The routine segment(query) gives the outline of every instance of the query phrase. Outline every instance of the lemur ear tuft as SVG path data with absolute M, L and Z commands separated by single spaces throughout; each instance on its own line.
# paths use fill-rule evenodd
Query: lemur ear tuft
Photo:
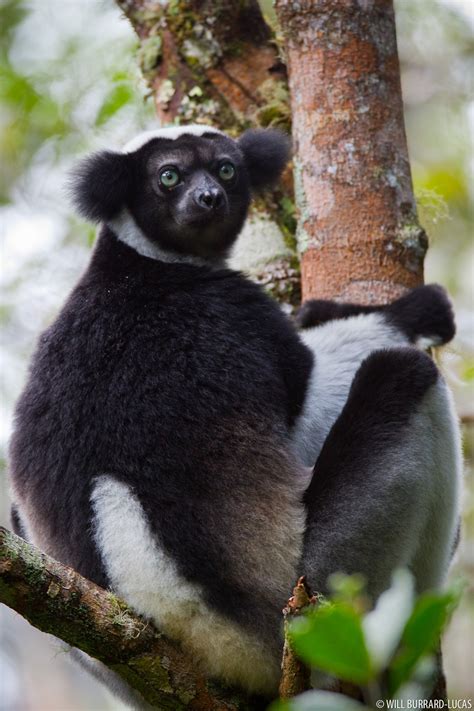
M 85 217 L 95 222 L 108 221 L 118 213 L 124 205 L 131 184 L 129 159 L 129 155 L 108 151 L 104 151 L 92 155 L 81 162 L 72 173 L 70 184 L 70 189 L 73 201 L 79 213 Z
M 246 167 L 249 174 L 252 189 L 259 190 L 270 186 L 277 181 L 290 157 L 291 153 L 291 144 L 289 136 L 281 131 L 273 129 L 258 129 L 245 131 L 238 141 L 238 145 L 244 155 Z

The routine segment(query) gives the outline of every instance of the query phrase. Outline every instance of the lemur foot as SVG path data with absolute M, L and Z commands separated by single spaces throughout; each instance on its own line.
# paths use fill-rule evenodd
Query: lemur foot
M 455 319 L 451 302 L 444 288 L 436 284 L 432 284 L 416 288 L 383 309 L 388 319 L 414 343 L 427 346 L 445 344 L 452 340 L 456 332 Z
M 341 303 L 325 300 L 310 300 L 304 303 L 296 314 L 296 320 L 299 327 L 305 329 L 321 325 L 331 320 L 342 319 L 362 314 L 379 313 L 383 314 L 389 323 L 405 334 L 411 343 L 423 346 L 439 345 L 447 343 L 454 337 L 456 330 L 453 309 L 445 290 L 439 285 L 433 284 L 415 288 L 402 297 L 387 305 L 379 305 L 367 306 L 349 303 Z

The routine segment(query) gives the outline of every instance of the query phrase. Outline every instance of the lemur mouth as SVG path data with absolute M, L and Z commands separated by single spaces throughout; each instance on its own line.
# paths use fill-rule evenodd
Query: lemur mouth
M 181 227 L 196 227 L 196 228 L 208 226 L 221 222 L 228 216 L 228 211 L 223 206 L 223 208 L 206 212 L 200 212 L 187 216 L 186 218 L 179 221 L 175 219 L 176 224 Z
M 218 214 L 210 216 L 206 216 L 202 218 L 198 218 L 194 219 L 188 223 L 192 227 L 199 228 L 203 228 L 212 227 L 217 224 L 224 221 L 225 215 L 221 214 L 217 215 Z

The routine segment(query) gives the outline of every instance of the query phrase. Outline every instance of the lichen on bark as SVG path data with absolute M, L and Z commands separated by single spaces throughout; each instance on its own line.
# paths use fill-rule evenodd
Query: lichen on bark
M 303 297 L 332 298 L 364 302 L 389 300 L 422 282 L 426 236 L 418 224 L 405 135 L 393 6 L 392 0 L 363 3 L 354 1 L 326 0 L 293 2 L 289 0 L 276 0 L 276 9 L 285 39 L 292 105 L 295 158 L 295 192 L 299 222 L 297 237 L 302 266 Z

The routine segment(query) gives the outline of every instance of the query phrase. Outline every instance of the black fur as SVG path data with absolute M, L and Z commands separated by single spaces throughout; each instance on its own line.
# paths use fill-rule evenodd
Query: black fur
M 177 140 L 158 138 L 148 143 L 132 155 L 136 189 L 131 192 L 126 204 L 145 235 L 163 248 L 184 254 L 208 258 L 225 256 L 241 229 L 246 216 L 250 200 L 250 188 L 242 153 L 233 139 L 217 134 L 209 134 L 200 138 L 184 135 Z M 219 189 L 224 197 L 217 210 L 206 210 L 196 203 L 195 196 L 208 189 Z M 167 165 L 177 166 L 182 180 L 173 190 L 165 190 L 159 183 L 160 170 Z M 226 184 L 218 178 L 219 167 L 225 159 L 230 159 L 236 170 L 234 179 Z
M 385 311 L 388 321 L 401 330 L 409 338 L 411 342 L 415 342 L 419 337 L 437 337 L 439 345 L 447 343 L 453 339 L 456 331 L 453 308 L 445 290 L 440 285 L 432 284 L 414 289 L 404 296 L 386 307 Z
M 289 140 L 281 131 L 258 130 L 245 132 L 237 142 L 226 136 L 209 132 L 198 138 L 184 133 L 177 141 L 161 137 L 150 140 L 138 150 L 129 154 L 106 152 L 96 154 L 79 164 L 71 182 L 74 203 L 82 215 L 96 222 L 108 222 L 119 215 L 123 208 L 127 208 L 146 237 L 164 249 L 184 254 L 207 258 L 221 258 L 226 255 L 241 229 L 248 210 L 251 190 L 260 190 L 278 179 L 289 157 Z M 169 190 L 164 189 L 159 180 L 161 169 L 171 165 L 178 169 L 181 179 L 177 186 Z M 204 209 L 197 203 L 196 196 L 206 190 L 219 191 L 221 198 L 218 208 L 211 210 Z M 224 160 L 230 160 L 236 168 L 234 180 L 227 182 L 220 180 L 218 170 Z
M 218 264 L 235 240 L 247 213 L 251 192 L 276 181 L 289 155 L 289 141 L 278 131 L 248 131 L 237 141 L 212 133 L 199 137 L 183 134 L 177 139 L 155 138 L 130 154 L 101 153 L 81 165 L 74 182 L 75 200 L 83 215 L 110 223 L 121 215 L 118 226 L 103 225 L 88 268 L 51 327 L 41 336 L 25 389 L 18 403 L 10 454 L 11 473 L 21 512 L 23 505 L 48 552 L 103 586 L 110 583 L 94 542 L 91 497 L 95 479 L 107 474 L 131 486 L 158 541 L 187 581 L 199 584 L 209 606 L 268 641 L 278 660 L 281 612 L 294 568 L 283 565 L 301 510 L 303 471 L 298 472 L 292 448 L 293 425 L 302 411 L 314 358 L 281 310 L 257 285 Z M 400 435 L 417 403 L 437 376 L 435 366 L 421 354 L 407 350 L 372 355 L 359 370 L 346 405 L 323 447 L 306 499 L 309 514 L 304 564 L 310 569 L 321 549 L 318 528 L 332 517 L 331 540 L 337 548 L 344 529 L 337 508 L 349 488 L 372 474 L 367 467 L 374 447 L 383 452 Z M 446 300 L 438 288 L 425 288 L 386 307 L 370 308 L 311 301 L 305 308 L 303 324 L 380 309 L 412 339 L 434 328 L 449 337 Z M 128 246 L 121 228 L 124 213 L 133 221 L 134 239 L 159 249 L 151 260 Z M 168 165 L 179 172 L 180 182 L 168 190 L 159 178 Z M 284 570 L 272 581 L 262 575 L 262 557 Z M 164 251 L 201 259 L 193 263 L 161 261 Z M 235 177 L 224 182 L 219 169 L 226 160 L 235 166 Z M 210 205 L 199 200 L 204 190 L 220 197 Z M 370 506 L 373 497 L 365 485 L 364 506 Z M 283 531 L 281 547 L 275 551 L 275 538 Z M 325 577 L 313 583 L 322 588 Z
M 405 478 L 404 467 L 399 465 L 394 477 L 389 476 L 391 450 L 405 440 L 405 449 L 410 452 L 410 417 L 415 413 L 423 398 L 439 377 L 436 366 L 428 355 L 414 349 L 395 349 L 376 351 L 363 362 L 353 381 L 347 402 L 329 434 L 316 464 L 312 480 L 304 498 L 308 513 L 302 565 L 312 587 L 322 592 L 327 592 L 327 577 L 335 571 L 365 574 L 369 592 L 379 594 L 389 585 L 390 579 L 383 580 L 377 573 L 377 560 L 395 562 L 398 558 L 396 550 L 400 543 L 394 536 L 393 519 L 401 520 L 410 505 L 416 507 L 416 482 Z M 430 484 L 420 479 L 422 487 Z
M 70 182 L 70 190 L 75 205 L 79 213 L 88 219 L 95 222 L 107 221 L 114 217 L 126 203 L 127 197 L 132 187 L 132 168 L 130 156 L 109 151 L 104 151 L 95 154 L 83 160 L 77 168 Z
M 10 511 L 10 517 L 12 529 L 15 534 L 19 536 L 25 540 L 27 540 L 26 530 L 25 529 L 17 506 L 12 505 Z
M 304 329 L 314 327 L 335 319 L 341 319 L 362 314 L 378 312 L 383 313 L 387 321 L 409 338 L 410 342 L 415 343 L 419 337 L 436 337 L 440 345 L 447 343 L 453 339 L 456 330 L 452 305 L 444 289 L 440 285 L 433 284 L 415 288 L 402 297 L 387 305 L 364 305 L 323 300 L 307 300 L 297 312 L 296 321 L 300 328 Z
M 263 635 L 276 640 L 283 591 L 269 593 L 267 581 L 258 595 L 252 583 L 252 562 L 245 582 L 236 571 L 236 561 L 226 555 L 226 542 L 248 534 L 250 547 L 257 545 L 262 517 L 257 510 L 291 492 L 290 510 L 299 511 L 299 499 L 287 482 L 295 472 L 285 452 L 291 428 L 301 411 L 313 358 L 281 311 L 259 288 L 234 271 L 214 268 L 236 239 L 248 211 L 251 187 L 275 181 L 285 162 L 287 141 L 279 132 L 266 131 L 246 133 L 239 142 L 211 131 L 199 137 L 184 133 L 177 138 L 155 137 L 129 154 L 99 153 L 80 165 L 73 183 L 75 202 L 84 216 L 113 224 L 120 235 L 124 218 L 133 220 L 135 237 L 168 252 L 206 259 L 208 267 L 145 258 L 118 239 L 111 227 L 103 227 L 91 263 L 54 324 L 43 334 L 33 361 L 29 382 L 17 406 L 15 431 L 11 445 L 11 471 L 22 503 L 34 501 L 35 523 L 51 553 L 103 586 L 108 582 L 92 537 L 91 493 L 94 478 L 108 473 L 132 486 L 160 541 L 187 580 L 201 583 L 212 607 L 252 628 L 259 624 Z M 169 189 L 160 176 L 171 166 L 180 180 Z M 236 172 L 228 181 L 221 177 L 221 165 L 231 162 Z M 210 205 L 203 193 L 216 197 Z M 229 492 L 236 500 L 227 504 Z
M 247 625 L 277 632 L 281 600 L 270 605 L 264 596 L 260 603 L 247 579 L 236 578 L 226 554 L 226 540 L 245 535 L 246 523 L 232 507 L 234 493 L 236 506 L 243 496 L 263 503 L 277 491 L 282 474 L 276 463 L 281 459 L 291 425 L 301 409 L 313 358 L 298 338 L 287 318 L 259 287 L 232 271 L 154 261 L 138 255 L 104 228 L 89 267 L 53 325 L 42 336 L 31 366 L 29 381 L 16 409 L 16 426 L 11 445 L 11 468 L 16 490 L 33 502 L 52 540 L 61 540 L 61 560 L 102 585 L 107 583 L 91 537 L 91 509 L 89 500 L 93 478 L 108 473 L 132 485 L 161 541 L 186 579 L 202 584 L 213 607 Z
M 252 189 L 260 190 L 276 182 L 279 178 L 290 156 L 291 146 L 288 136 L 279 130 L 266 129 L 246 131 L 240 138 L 238 144 L 245 157 L 245 163 L 250 179 Z
M 381 306 L 367 306 L 358 304 L 346 303 L 341 303 L 330 300 L 320 300 L 312 299 L 303 303 L 297 311 L 295 315 L 295 321 L 298 327 L 302 329 L 306 329 L 319 326 L 330 321 L 335 320 L 342 319 L 361 314 L 365 314 L 380 310 Z

